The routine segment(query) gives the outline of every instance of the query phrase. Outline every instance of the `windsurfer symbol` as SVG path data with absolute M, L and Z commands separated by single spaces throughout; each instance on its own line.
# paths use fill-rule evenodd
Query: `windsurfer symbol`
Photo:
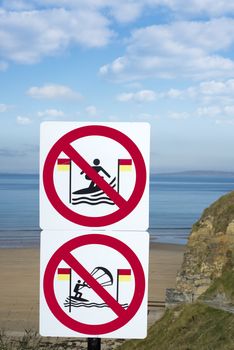
M 149 236 L 147 232 L 134 232 L 134 239 L 125 232 L 111 232 L 111 236 L 107 233 L 103 234 L 99 233 L 82 235 L 74 233 L 69 234 L 60 232 L 60 247 L 48 232 L 43 231 L 41 237 L 42 252 L 41 259 L 41 287 L 40 310 L 41 319 L 40 324 L 40 331 L 41 335 L 65 336 L 76 336 L 99 335 L 108 337 L 141 338 L 146 335 L 147 315 L 147 281 Z
M 87 180 L 90 182 L 88 187 L 85 187 L 81 189 L 77 190 L 71 193 L 75 196 L 72 199 L 72 204 L 75 205 L 81 204 L 94 205 L 106 204 L 111 205 L 115 205 L 115 204 L 110 198 L 106 196 L 105 192 L 96 184 L 95 183 L 88 175 L 85 175 L 85 180 Z M 108 183 L 113 188 L 117 187 L 116 186 L 116 177 L 111 178 L 111 175 L 101 166 L 100 165 L 100 160 L 97 158 L 93 160 L 94 167 L 93 165 L 92 167 L 97 173 L 101 173 L 108 179 L 112 178 L 111 179 Z M 84 174 L 84 173 L 83 169 L 80 173 L 80 175 Z M 79 182 L 80 184 L 81 182 L 81 178 Z

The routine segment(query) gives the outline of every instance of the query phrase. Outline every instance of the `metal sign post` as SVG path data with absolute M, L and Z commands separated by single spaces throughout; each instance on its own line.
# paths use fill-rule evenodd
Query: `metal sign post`
M 101 350 L 101 338 L 88 338 L 88 346 L 87 350 Z

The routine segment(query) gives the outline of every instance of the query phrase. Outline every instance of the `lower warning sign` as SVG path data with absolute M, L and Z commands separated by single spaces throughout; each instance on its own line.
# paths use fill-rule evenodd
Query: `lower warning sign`
M 149 233 L 143 232 L 125 233 L 127 232 L 95 233 L 83 234 L 59 232 L 59 239 L 55 240 L 55 231 L 53 234 L 43 231 L 41 235 L 41 279 L 40 302 L 40 334 L 46 336 L 74 336 L 79 337 L 96 336 L 112 338 L 145 338 L 147 330 L 147 301 L 148 277 Z

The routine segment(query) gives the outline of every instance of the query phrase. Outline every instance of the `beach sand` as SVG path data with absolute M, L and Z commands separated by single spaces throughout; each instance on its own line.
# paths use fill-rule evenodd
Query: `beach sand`
M 22 332 L 29 329 L 38 331 L 39 308 L 39 248 L 16 248 L 12 249 L 0 249 L 0 279 L 1 283 L 0 294 L 0 328 L 8 332 Z M 176 274 L 181 265 L 183 254 L 185 247 L 180 245 L 151 243 L 150 249 L 149 286 L 149 300 L 163 301 L 165 298 L 165 289 L 170 288 L 175 286 L 175 282 Z

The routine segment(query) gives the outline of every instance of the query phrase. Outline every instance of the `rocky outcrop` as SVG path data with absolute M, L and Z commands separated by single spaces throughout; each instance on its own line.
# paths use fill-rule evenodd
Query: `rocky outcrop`
M 174 290 L 169 289 L 166 293 L 166 300 L 167 304 L 175 304 L 179 302 L 190 302 L 195 300 L 209 288 L 214 279 L 220 277 L 224 271 L 234 269 L 234 191 L 222 197 L 205 210 L 199 221 L 193 225 L 184 256 L 182 266 L 177 276 L 176 287 Z

